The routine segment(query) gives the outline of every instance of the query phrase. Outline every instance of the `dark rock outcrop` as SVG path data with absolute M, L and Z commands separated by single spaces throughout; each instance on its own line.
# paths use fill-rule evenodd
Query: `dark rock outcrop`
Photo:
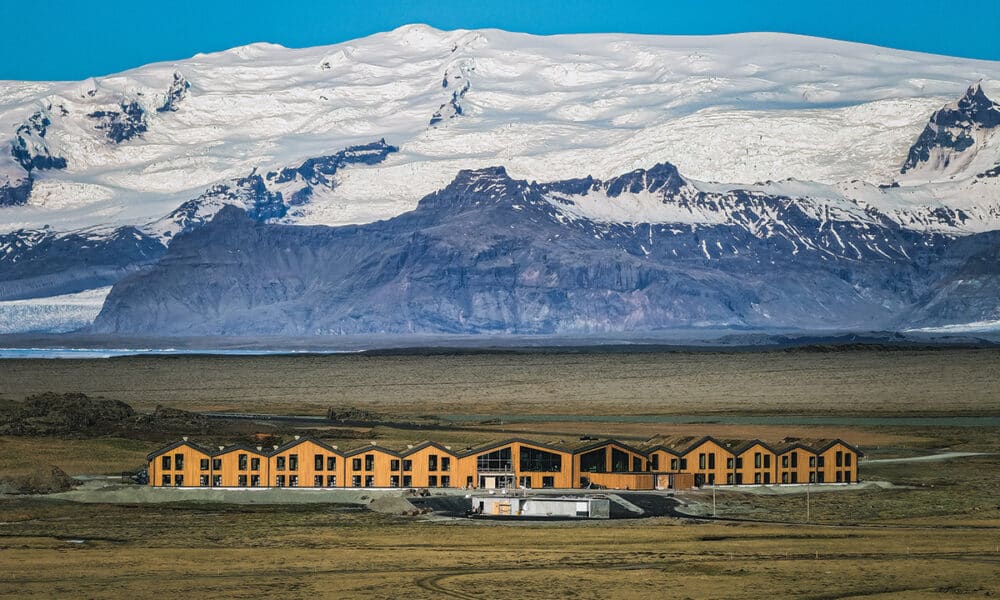
M 932 160 L 932 151 L 939 150 L 945 153 L 939 168 L 949 167 L 950 156 L 960 154 L 973 146 L 975 142 L 974 134 L 978 130 L 990 130 L 1000 125 L 1000 106 L 987 97 L 979 83 L 969 88 L 964 96 L 953 105 L 944 107 L 933 114 L 928 124 L 910 150 L 900 170 L 902 175 Z

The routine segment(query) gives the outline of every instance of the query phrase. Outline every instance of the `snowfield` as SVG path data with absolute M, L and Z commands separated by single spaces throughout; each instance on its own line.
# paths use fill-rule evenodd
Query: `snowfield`
M 297 50 L 261 43 L 79 82 L 0 82 L 0 130 L 10 135 L 36 112 L 42 109 L 52 121 L 45 139 L 53 155 L 67 158 L 66 169 L 36 171 L 37 185 L 27 206 L 3 208 L 0 232 L 49 225 L 60 231 L 99 225 L 141 225 L 159 218 L 215 184 L 381 138 L 401 149 L 378 166 L 345 170 L 332 192 L 319 195 L 293 218 L 296 223 L 336 225 L 384 219 L 413 208 L 419 198 L 445 186 L 460 169 L 504 165 L 514 177 L 547 182 L 588 175 L 605 178 L 668 160 L 692 180 L 748 184 L 789 178 L 831 184 L 853 180 L 890 184 L 931 113 L 961 95 L 969 85 L 983 79 L 988 93 L 1000 91 L 1000 65 L 792 35 L 760 33 L 708 37 L 616 35 L 535 36 L 497 31 L 440 31 L 420 24 L 337 45 Z M 146 132 L 119 143 L 110 142 L 87 115 L 134 100 L 146 110 Z M 461 88 L 461 114 L 430 127 L 430 120 Z M 189 84 L 171 110 L 162 111 L 176 73 Z

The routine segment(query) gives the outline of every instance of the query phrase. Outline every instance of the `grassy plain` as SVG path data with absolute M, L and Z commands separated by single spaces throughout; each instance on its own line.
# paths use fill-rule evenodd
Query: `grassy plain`
M 664 518 L 598 523 L 504 525 L 405 518 L 322 506 L 86 505 L 29 497 L 0 498 L 0 596 L 43 598 L 55 596 L 128 598 L 167 595 L 180 597 L 523 598 L 881 598 L 996 597 L 1000 589 L 1000 455 L 926 463 L 861 463 L 861 478 L 887 480 L 905 487 L 811 494 L 809 524 L 805 524 L 803 495 L 767 496 L 735 491 L 717 493 L 718 514 L 750 521 L 701 523 Z M 172 357 L 79 361 L 0 361 L 0 394 L 9 400 L 44 391 L 77 391 L 119 399 L 145 410 L 160 404 L 186 409 L 321 414 L 331 405 L 370 408 L 400 420 L 429 418 L 421 431 L 381 424 L 361 432 L 388 445 L 430 438 L 461 445 L 518 433 L 547 440 L 586 433 L 640 439 L 658 433 L 711 434 L 732 437 L 838 436 L 861 445 L 871 459 L 920 454 L 939 449 L 1000 453 L 1000 428 L 898 424 L 892 418 L 941 415 L 1000 416 L 1000 352 L 985 350 L 733 353 L 729 354 L 486 354 L 427 356 Z M 72 473 L 112 473 L 137 466 L 152 445 L 134 440 L 1 437 L 0 475 L 55 464 Z M 887 421 L 861 426 L 839 423 L 742 424 L 727 422 L 740 415 L 886 417 Z M 694 424 L 614 421 L 617 415 L 705 415 Z M 462 429 L 442 424 L 437 415 L 481 415 Z M 564 415 L 558 419 L 500 423 L 494 415 Z M 703 490 L 686 500 L 706 507 L 712 497 Z

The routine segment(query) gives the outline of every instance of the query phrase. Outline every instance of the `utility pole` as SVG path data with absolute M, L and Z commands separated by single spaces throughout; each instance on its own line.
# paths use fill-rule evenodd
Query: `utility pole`
M 712 504 L 713 508 L 713 514 L 712 512 L 713 517 L 717 517 L 716 506 L 716 487 L 714 484 L 712 487 L 713 494 L 712 498 L 713 502 Z
M 806 487 L 806 523 L 810 523 L 810 482 L 807 482 Z

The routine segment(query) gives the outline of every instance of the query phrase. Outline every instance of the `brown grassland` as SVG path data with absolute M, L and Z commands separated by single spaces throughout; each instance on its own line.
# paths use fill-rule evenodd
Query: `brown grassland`
M 809 523 L 805 523 L 805 496 L 718 492 L 717 513 L 743 521 L 711 522 L 662 518 L 602 522 L 503 524 L 391 516 L 324 505 L 259 506 L 207 504 L 129 505 L 78 504 L 35 497 L 0 497 L 0 597 L 135 597 L 564 598 L 919 598 L 1000 596 L 1000 454 L 924 463 L 860 463 L 862 479 L 890 481 L 900 487 L 811 494 Z M 358 406 L 379 411 L 399 421 L 429 417 L 420 431 L 384 424 L 360 432 L 387 445 L 430 438 L 461 445 L 520 433 L 545 440 L 586 433 L 637 440 L 658 433 L 710 434 L 733 437 L 838 436 L 861 445 L 871 459 L 922 454 L 936 449 L 1000 453 L 1000 427 L 895 424 L 890 417 L 947 415 L 1000 416 L 1000 352 L 988 350 L 694 354 L 486 354 L 427 356 L 177 357 L 76 361 L 0 361 L 0 398 L 15 399 L 43 391 L 77 391 L 122 400 L 144 410 L 160 404 L 186 409 L 321 414 L 330 406 Z M 0 436 L 0 476 L 56 465 L 73 474 L 113 473 L 138 466 L 156 443 L 116 438 L 79 439 L 21 438 Z M 886 417 L 870 424 L 738 424 L 740 415 Z M 686 425 L 645 422 L 601 422 L 600 415 L 706 415 L 702 422 Z M 496 422 L 493 415 L 565 415 L 554 421 Z M 464 428 L 442 425 L 437 415 L 481 415 Z M 711 502 L 711 492 L 687 493 L 686 500 L 705 509 Z M 328 427 L 324 433 L 336 439 L 338 431 L 359 429 Z

